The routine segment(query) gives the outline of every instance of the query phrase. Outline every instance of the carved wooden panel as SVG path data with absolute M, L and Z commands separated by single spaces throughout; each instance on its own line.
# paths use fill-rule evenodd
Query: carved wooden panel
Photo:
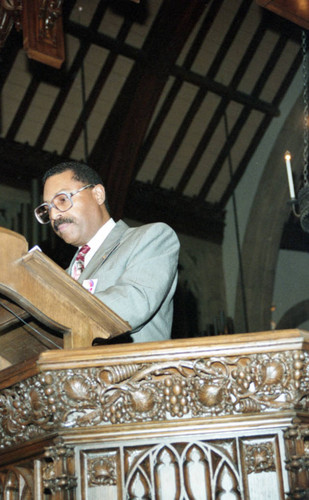
M 293 331 L 222 337 L 215 339 L 195 339 L 157 343 L 141 344 L 137 353 L 135 345 L 48 352 L 41 354 L 38 360 L 4 370 L 0 379 L 0 498 L 14 500 L 96 500 L 100 498 L 111 500 L 275 500 L 298 499 L 309 500 L 309 373 L 308 334 Z
M 165 435 L 154 438 L 142 439 L 138 435 L 125 440 L 125 434 L 112 438 L 107 434 L 102 438 L 99 433 L 88 437 L 88 443 L 80 444 L 81 435 L 72 436 L 75 443 L 70 445 L 57 438 L 53 445 L 43 448 L 39 456 L 32 462 L 28 459 L 20 460 L 18 464 L 2 467 L 0 471 L 0 498 L 14 500 L 96 500 L 100 498 L 111 500 L 135 500 L 139 499 L 158 500 L 217 500 L 260 500 L 265 497 L 274 500 L 285 500 L 287 495 L 293 499 L 307 499 L 309 494 L 308 481 L 309 466 L 308 445 L 306 438 L 309 434 L 308 426 L 292 426 L 285 431 L 285 438 L 288 443 L 286 455 L 283 439 L 283 431 L 279 429 L 253 429 L 249 431 L 238 430 L 233 432 L 225 430 L 211 432 L 208 424 L 204 424 L 204 432 L 196 434 L 193 425 L 184 436 Z M 304 455 L 294 454 L 300 438 L 305 442 Z M 289 486 L 285 464 L 295 477 Z M 66 435 L 66 441 L 71 439 Z
M 4 500 L 32 500 L 34 497 L 34 476 L 32 467 L 18 466 L 10 466 L 4 472 L 0 472 L 0 498 Z
M 55 1 L 45 0 L 23 0 L 23 41 L 24 47 L 27 53 L 28 57 L 57 68 L 60 68 L 65 59 L 64 36 L 62 25 L 62 0 Z
M 15 445 L 46 432 L 79 427 L 92 427 L 96 425 L 127 424 L 177 419 L 188 420 L 195 418 L 235 415 L 241 416 L 253 414 L 264 414 L 292 409 L 295 405 L 300 409 L 307 407 L 309 388 L 309 353 L 289 351 L 285 352 L 259 353 L 241 356 L 222 357 L 212 356 L 206 359 L 184 360 L 173 360 L 153 363 L 116 365 L 51 371 L 38 374 L 3 390 L 1 395 L 2 407 L 7 410 L 0 413 L 0 449 L 6 446 Z
M 2 0 L 0 3 L 0 47 L 3 46 L 8 36 L 13 25 L 19 30 L 23 30 L 23 44 L 29 58 L 31 58 L 59 69 L 64 61 L 65 57 L 64 42 L 64 35 L 62 25 L 62 6 L 63 0 Z
M 102 448 L 82 450 L 80 454 L 81 472 L 81 498 L 89 500 L 104 498 L 111 500 L 130 499 L 154 499 L 159 500 L 180 499 L 205 500 L 209 499 L 261 500 L 261 498 L 284 499 L 284 478 L 279 466 L 280 460 L 279 436 L 270 434 L 259 437 L 249 437 L 245 438 L 226 436 L 220 439 L 206 439 L 201 436 L 191 439 L 165 439 L 154 442 L 146 442 L 134 446 L 127 444 Z
M 41 465 L 40 488 L 41 493 L 52 498 L 72 498 L 77 484 L 77 479 L 75 475 L 75 471 L 73 459 L 74 455 L 74 448 L 64 444 L 62 439 L 57 439 L 54 446 L 50 446 L 45 449 L 44 457 L 40 461 Z M 66 492 L 69 494 L 64 497 L 58 493 Z
M 287 469 L 289 471 L 290 483 L 291 498 L 300 499 L 305 499 L 309 498 L 309 426 L 301 423 L 299 420 L 295 420 L 295 425 L 288 429 L 285 434 L 288 452 Z

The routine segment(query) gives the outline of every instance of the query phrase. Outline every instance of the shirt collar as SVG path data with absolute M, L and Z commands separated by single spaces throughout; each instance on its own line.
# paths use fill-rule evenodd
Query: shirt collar
M 85 266 L 86 266 L 108 235 L 112 230 L 116 224 L 113 218 L 110 218 L 97 232 L 91 239 L 87 244 L 91 247 L 88 253 L 86 254 L 85 259 Z

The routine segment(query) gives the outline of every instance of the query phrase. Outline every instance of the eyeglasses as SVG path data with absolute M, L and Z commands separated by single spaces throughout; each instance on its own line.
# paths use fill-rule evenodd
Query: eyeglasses
M 69 210 L 73 205 L 72 197 L 85 189 L 96 186 L 93 184 L 89 184 L 82 187 L 70 193 L 65 192 L 61 192 L 55 195 L 52 200 L 50 204 L 46 202 L 38 206 L 34 211 L 35 216 L 39 223 L 46 224 L 50 222 L 50 209 L 55 208 L 61 212 L 65 212 Z

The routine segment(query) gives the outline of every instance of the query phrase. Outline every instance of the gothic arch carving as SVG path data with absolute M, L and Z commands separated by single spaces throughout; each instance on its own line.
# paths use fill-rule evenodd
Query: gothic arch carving
M 0 495 L 4 498 L 30 500 L 33 498 L 33 470 L 23 467 L 13 466 L 9 466 L 6 472 L 0 472 Z

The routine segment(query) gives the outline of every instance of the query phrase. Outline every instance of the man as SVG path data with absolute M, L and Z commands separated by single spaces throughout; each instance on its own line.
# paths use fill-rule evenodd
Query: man
M 88 166 L 78 162 L 65 162 L 53 167 L 46 172 L 43 178 L 44 189 L 43 194 L 44 203 L 35 209 L 36 218 L 43 224 L 50 222 L 55 233 L 67 243 L 82 249 L 81 256 L 77 252 L 69 267 L 68 272 L 93 293 L 105 304 L 131 325 L 133 342 L 154 341 L 168 339 L 171 333 L 173 310 L 173 296 L 176 288 L 179 241 L 174 231 L 164 223 L 149 224 L 132 229 L 121 220 L 116 223 L 111 217 L 107 206 L 105 190 L 100 176 Z M 84 261 L 84 268 L 80 272 L 80 259 Z

